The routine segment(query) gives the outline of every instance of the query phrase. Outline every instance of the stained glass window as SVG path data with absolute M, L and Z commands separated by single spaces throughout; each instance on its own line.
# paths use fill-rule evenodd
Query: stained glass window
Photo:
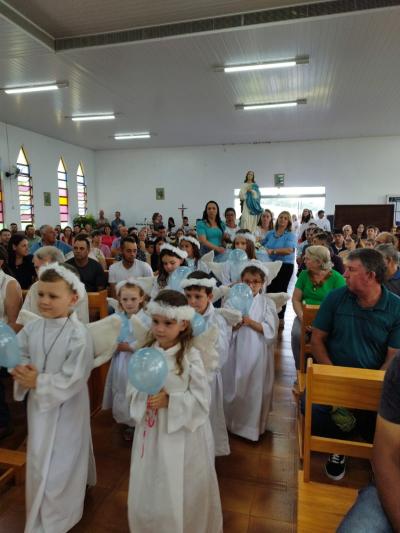
M 60 223 L 68 226 L 69 220 L 69 203 L 68 192 L 67 173 L 65 165 L 62 158 L 60 159 L 57 172 L 58 174 L 58 187 L 59 203 Z
M 84 174 L 83 169 L 81 164 L 79 164 L 77 172 L 77 183 L 78 205 L 78 214 L 82 216 L 86 215 L 87 211 L 87 188 Z
M 34 222 L 33 191 L 32 190 L 32 180 L 30 168 L 25 151 L 21 146 L 17 161 L 17 166 L 20 172 L 18 176 L 18 191 L 20 210 L 21 229 L 25 229 L 26 225 L 35 223 Z

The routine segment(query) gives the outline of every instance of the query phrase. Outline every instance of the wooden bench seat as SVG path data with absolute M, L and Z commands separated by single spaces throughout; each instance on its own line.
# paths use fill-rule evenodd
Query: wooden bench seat
M 5 472 L 0 476 L 0 486 L 8 481 L 13 478 L 14 478 L 16 484 L 20 484 L 24 481 L 24 476 L 26 460 L 26 453 L 21 451 L 16 450 L 12 450 L 0 448 L 0 465 L 7 468 Z

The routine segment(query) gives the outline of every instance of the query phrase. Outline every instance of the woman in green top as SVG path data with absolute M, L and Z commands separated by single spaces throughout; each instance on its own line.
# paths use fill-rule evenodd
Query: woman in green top
M 329 249 L 323 246 L 308 246 L 305 253 L 305 260 L 306 270 L 301 272 L 296 283 L 292 298 L 292 302 L 296 317 L 293 323 L 291 339 L 292 350 L 297 370 L 299 366 L 301 324 L 303 316 L 303 304 L 316 305 L 320 305 L 327 294 L 334 289 L 344 286 L 346 282 L 343 276 L 332 268 L 333 265 L 331 261 Z

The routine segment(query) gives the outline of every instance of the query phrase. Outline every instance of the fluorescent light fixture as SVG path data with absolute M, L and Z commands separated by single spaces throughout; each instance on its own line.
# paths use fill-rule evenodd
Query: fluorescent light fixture
M 88 115 L 83 115 L 67 117 L 65 118 L 71 118 L 72 121 L 80 122 L 81 121 L 89 121 L 110 120 L 114 120 L 116 117 L 114 113 L 106 113 L 108 114 Z
M 52 91 L 60 89 L 58 88 L 63 88 L 68 86 L 68 82 L 54 82 L 56 83 L 51 83 L 39 85 L 3 88 L 2 90 L 7 94 L 11 94 L 30 93 L 37 92 Z
M 278 61 L 274 61 L 254 63 L 234 65 L 229 65 L 221 67 L 218 67 L 214 70 L 218 71 L 228 73 L 242 72 L 264 70 L 284 68 L 293 67 L 299 64 L 309 64 L 309 56 L 300 56 L 298 57 L 289 59 L 285 59 Z
M 243 110 L 247 111 L 252 110 L 259 110 L 279 108 L 284 108 L 295 107 L 301 104 L 306 104 L 308 100 L 304 99 L 299 99 L 294 101 L 278 102 L 272 102 L 253 104 L 240 104 L 235 106 L 237 110 Z
M 142 139 L 149 139 L 151 136 L 150 132 L 143 132 L 139 133 L 119 133 L 114 135 L 114 139 L 117 140 L 121 140 Z

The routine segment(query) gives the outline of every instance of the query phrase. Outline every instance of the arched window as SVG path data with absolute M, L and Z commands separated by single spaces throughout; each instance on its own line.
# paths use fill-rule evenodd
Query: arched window
M 78 205 L 78 214 L 82 216 L 86 215 L 87 211 L 87 188 L 84 174 L 81 162 L 78 167 L 77 174 L 77 183 Z
M 68 224 L 69 220 L 69 203 L 68 192 L 67 173 L 65 165 L 62 158 L 60 158 L 57 171 L 58 175 L 58 187 L 59 203 L 60 223 Z
M 1 180 L 0 183 L 0 229 L 3 229 L 4 225 L 4 219 L 3 202 L 3 194 L 1 186 Z
M 23 147 L 21 147 L 17 161 L 17 166 L 20 172 L 18 176 L 18 191 L 20 210 L 21 229 L 25 229 L 26 225 L 34 223 L 34 216 L 32 182 L 31 172 L 27 157 Z

